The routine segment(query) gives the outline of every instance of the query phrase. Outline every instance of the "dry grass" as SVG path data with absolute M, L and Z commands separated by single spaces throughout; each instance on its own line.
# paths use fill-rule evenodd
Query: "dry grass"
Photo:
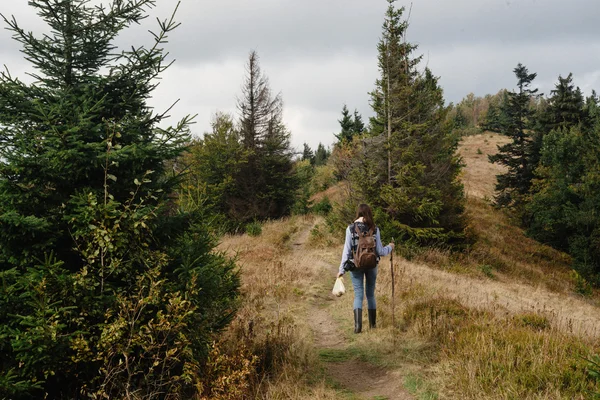
M 466 215 L 468 223 L 467 232 L 473 244 L 464 254 L 454 255 L 436 249 L 432 249 L 417 257 L 417 261 L 453 272 L 461 273 L 508 282 L 525 282 L 537 287 L 541 286 L 553 291 L 567 293 L 575 289 L 575 281 L 572 276 L 571 261 L 569 256 L 528 238 L 521 229 L 512 222 L 507 215 L 491 206 L 488 200 L 493 197 L 496 175 L 504 171 L 500 166 L 489 163 L 488 155 L 497 153 L 497 146 L 508 142 L 507 137 L 487 132 L 483 134 L 465 137 L 458 149 L 465 163 L 462 178 L 467 195 Z
M 333 363 L 340 369 L 350 360 L 388 372 L 394 379 L 403 380 L 418 399 L 585 399 L 600 388 L 587 374 L 585 359 L 600 351 L 600 313 L 594 304 L 597 300 L 574 295 L 568 257 L 527 238 L 507 217 L 486 202 L 493 192 L 496 169 L 487 162 L 487 155 L 506 138 L 488 133 L 465 138 L 460 150 L 467 164 L 464 175 L 468 196 L 467 208 L 470 234 L 476 240 L 467 254 L 459 256 L 433 249 L 414 261 L 395 260 L 395 296 L 392 300 L 390 259 L 382 258 L 377 281 L 378 329 L 352 334 L 352 291 L 350 279 L 346 278 L 347 295 L 333 299 L 329 293 L 340 257 L 342 235 L 329 232 L 322 219 L 314 217 L 296 217 L 264 224 L 260 237 L 236 236 L 224 237 L 220 249 L 238 257 L 242 275 L 244 303 L 226 336 L 232 350 L 240 343 L 246 343 L 250 354 L 259 358 L 253 366 L 252 399 L 320 399 L 355 398 L 334 388 L 324 372 L 324 364 Z M 328 338 L 316 337 L 310 321 L 328 317 Z M 345 186 L 339 185 L 328 189 L 327 194 L 334 201 L 342 201 Z M 392 303 L 396 324 L 392 326 Z
M 504 173 L 505 169 L 501 166 L 497 164 L 491 164 L 488 160 L 488 155 L 497 154 L 497 146 L 508 143 L 511 140 L 505 136 L 490 132 L 486 132 L 478 135 L 468 136 L 463 138 L 458 151 L 466 165 L 463 171 L 462 180 L 465 186 L 465 192 L 468 197 L 474 197 L 484 199 L 493 197 L 495 185 L 495 176 Z
M 452 272 L 509 282 L 525 282 L 536 287 L 541 286 L 552 291 L 567 293 L 575 291 L 575 282 L 573 278 L 570 257 L 564 253 L 555 250 L 527 237 L 521 228 L 514 226 L 506 215 L 480 199 L 468 198 L 467 203 L 468 232 L 473 243 L 464 253 L 455 254 L 437 249 L 429 249 L 415 258 L 416 261 Z
M 255 372 L 258 378 L 253 384 L 253 398 L 272 399 L 334 399 L 342 396 L 327 380 L 320 365 L 328 360 L 353 359 L 381 368 L 402 371 L 408 382 L 421 381 L 415 394 L 424 398 L 506 399 L 511 398 L 538 399 L 586 398 L 586 391 L 596 388 L 586 375 L 584 358 L 598 350 L 594 337 L 599 332 L 600 320 L 597 308 L 580 298 L 524 283 L 487 279 L 449 272 L 400 259 L 395 264 L 396 297 L 395 302 L 396 329 L 392 327 L 391 279 L 389 258 L 382 259 L 377 284 L 378 330 L 352 335 L 352 293 L 350 279 L 345 279 L 349 294 L 332 302 L 329 293 L 339 258 L 340 243 L 295 252 L 299 244 L 315 239 L 310 233 L 313 227 L 323 223 L 320 219 L 304 216 L 265 224 L 262 236 L 253 239 L 245 235 L 226 237 L 219 248 L 237 254 L 241 266 L 245 302 L 228 334 L 231 343 L 248 343 L 253 352 L 263 358 Z M 318 355 L 314 347 L 315 339 L 307 320 L 318 303 L 327 304 L 347 348 Z
M 326 190 L 315 194 L 310 199 L 313 203 L 317 203 L 326 197 L 333 203 L 340 203 L 344 200 L 347 190 L 349 190 L 347 182 L 340 182 L 335 185 L 330 187 Z
M 308 239 L 311 227 L 319 221 L 314 216 L 288 218 L 263 224 L 261 236 L 233 235 L 224 237 L 218 249 L 237 258 L 241 271 L 243 303 L 223 339 L 232 354 L 239 351 L 238 345 L 242 343 L 249 347 L 249 353 L 257 358 L 253 366 L 253 380 L 247 398 L 260 399 L 311 399 L 326 400 L 339 398 L 337 392 L 328 386 L 319 365 L 318 355 L 312 345 L 312 332 L 305 321 L 306 301 L 319 294 L 313 284 L 319 280 L 321 259 L 318 253 L 299 254 L 293 250 Z
M 384 260 L 380 266 L 377 293 L 380 329 L 354 339 L 356 347 L 366 353 L 377 354 L 379 364 L 398 367 L 421 374 L 437 389 L 441 398 L 458 399 L 589 399 L 589 391 L 598 390 L 598 386 L 588 375 L 586 358 L 599 351 L 600 317 L 597 308 L 577 298 L 540 289 L 533 290 L 529 285 L 480 280 L 441 271 L 402 260 L 395 267 L 396 295 L 395 302 L 397 330 L 391 329 L 391 277 L 388 260 Z M 338 312 L 347 314 L 351 306 L 351 296 L 347 296 Z M 394 333 L 396 337 L 396 345 L 392 346 Z

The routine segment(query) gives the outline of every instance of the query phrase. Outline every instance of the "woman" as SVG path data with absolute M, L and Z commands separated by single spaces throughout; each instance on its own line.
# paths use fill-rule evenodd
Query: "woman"
M 365 204 L 361 204 L 358 208 L 356 218 L 353 224 L 349 225 L 346 230 L 345 244 L 339 269 L 338 277 L 342 277 L 348 268 L 347 264 L 353 266 L 353 253 L 356 249 L 358 241 L 358 236 L 355 232 L 356 225 L 362 233 L 371 230 L 375 233 L 376 253 L 378 257 L 388 255 L 394 250 L 394 244 L 391 243 L 386 246 L 382 246 L 379 229 L 374 224 L 371 208 Z M 375 289 L 378 267 L 366 270 L 356 269 L 350 270 L 352 282 L 354 290 L 354 303 L 353 307 L 354 311 L 355 333 L 360 333 L 362 329 L 362 309 L 364 294 L 364 282 L 366 278 L 366 294 L 368 306 L 368 312 L 369 326 L 371 329 L 376 327 L 376 310 Z

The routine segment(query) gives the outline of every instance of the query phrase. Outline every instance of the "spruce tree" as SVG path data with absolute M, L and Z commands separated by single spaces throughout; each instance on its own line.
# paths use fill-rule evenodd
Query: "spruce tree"
M 344 105 L 342 111 L 342 118 L 338 121 L 340 125 L 341 129 L 340 133 L 334 136 L 338 139 L 338 144 L 342 144 L 351 142 L 355 133 L 355 122 L 352 117 L 346 105 Z
M 456 113 L 454 117 L 452 122 L 455 129 L 462 129 L 467 127 L 468 126 L 468 122 L 464 114 L 461 109 L 457 107 L 456 109 Z
M 585 110 L 587 115 L 589 119 L 589 125 L 593 127 L 597 126 L 598 123 L 600 123 L 600 99 L 597 94 L 595 90 L 593 90 L 591 95 L 586 98 Z
M 365 126 L 362 120 L 362 116 L 357 112 L 359 111 L 355 109 L 353 116 L 353 124 L 352 128 L 354 135 L 361 135 L 365 130 Z
M 283 101 L 280 95 L 273 96 L 267 77 L 261 73 L 257 52 L 251 51 L 247 65 L 245 81 L 242 87 L 242 95 L 238 100 L 240 136 L 247 155 L 246 163 L 236 178 L 237 192 L 238 196 L 232 201 L 230 215 L 238 222 L 246 222 L 271 218 L 279 218 L 290 213 L 298 183 L 294 177 L 292 160 L 293 152 L 290 143 L 290 134 L 282 120 Z
M 600 212 L 600 141 L 600 125 L 588 132 L 584 131 L 580 125 L 569 128 L 556 129 L 544 136 L 540 164 L 537 172 L 538 178 L 532 188 L 531 202 L 526 206 L 529 219 L 528 234 L 538 240 L 570 253 L 574 260 L 575 269 L 582 275 L 600 286 L 600 222 L 597 217 Z
M 211 214 L 213 218 L 218 218 L 218 226 L 226 231 L 234 230 L 237 226 L 235 222 L 231 220 L 230 209 L 233 202 L 239 197 L 236 179 L 247 161 L 247 154 L 240 139 L 240 134 L 235 126 L 233 116 L 218 112 L 213 118 L 211 132 L 206 132 L 201 139 L 194 140 L 190 145 L 188 151 L 180 161 L 186 173 L 181 197 L 182 201 L 200 204 Z
M 501 112 L 500 107 L 493 103 L 490 103 L 485 119 L 482 125 L 482 129 L 493 132 L 498 133 L 503 133 L 504 129 L 501 117 Z
M 405 36 L 408 23 L 402 17 L 404 8 L 395 9 L 394 0 L 388 0 L 389 5 L 384 20 L 382 37 L 378 45 L 378 66 L 381 74 L 371 95 L 371 103 L 376 115 L 371 121 L 371 134 L 377 132 L 377 127 L 383 128 L 377 135 L 364 140 L 362 150 L 358 151 L 359 159 L 354 165 L 350 174 L 354 192 L 360 195 L 360 200 L 369 202 L 375 209 L 380 225 L 390 234 L 418 244 L 439 243 L 451 243 L 462 236 L 463 186 L 457 180 L 460 164 L 455 154 L 458 138 L 452 135 L 452 125 L 446 123 L 449 107 L 444 106 L 444 99 L 436 77 L 427 68 L 419 73 L 418 66 L 422 56 L 412 56 L 416 46 L 406 41 Z
M 328 159 L 330 155 L 330 151 L 326 149 L 322 143 L 319 143 L 317 150 L 315 154 L 315 166 L 321 166 L 326 164 Z
M 166 168 L 183 152 L 189 139 L 188 117 L 172 128 L 159 127 L 167 115 L 154 113 L 147 102 L 156 86 L 156 79 L 170 65 L 163 50 L 168 34 L 179 25 L 173 19 L 161 21 L 152 46 L 120 51 L 112 44 L 120 31 L 141 21 L 154 0 L 117 0 L 106 6 L 94 6 L 85 0 L 44 1 L 34 0 L 28 2 L 49 26 L 51 31 L 39 38 L 23 29 L 15 20 L 4 20 L 35 69 L 33 83 L 27 84 L 5 72 L 0 75 L 0 293 L 0 397 L 19 399 L 41 398 L 192 397 L 202 378 L 199 373 L 212 333 L 224 327 L 234 311 L 238 282 L 231 262 L 210 252 L 216 243 L 204 226 L 207 217 L 200 209 L 180 210 L 172 197 L 180 178 Z
M 546 134 L 555 129 L 568 128 L 582 124 L 587 128 L 589 128 L 587 116 L 585 110 L 585 102 L 584 97 L 579 87 L 575 88 L 571 73 L 565 78 L 559 76 L 558 81 L 548 100 L 548 104 L 544 111 L 540 116 L 540 124 L 539 129 Z
M 303 149 L 302 160 L 307 160 L 309 161 L 311 165 L 315 165 L 315 156 L 312 150 L 308 144 L 304 142 Z
M 496 187 L 497 194 L 495 198 L 496 204 L 501 207 L 511 207 L 518 208 L 522 207 L 534 176 L 534 171 L 537 165 L 531 161 L 532 151 L 532 139 L 530 131 L 534 125 L 533 112 L 530 107 L 531 102 L 538 90 L 530 87 L 537 74 L 530 74 L 527 68 L 519 63 L 514 70 L 517 80 L 518 92 L 509 92 L 507 102 L 503 111 L 506 116 L 505 134 L 513 139 L 510 143 L 498 147 L 499 151 L 496 155 L 489 156 L 490 162 L 506 166 L 508 170 L 505 174 L 497 175 L 498 181 Z

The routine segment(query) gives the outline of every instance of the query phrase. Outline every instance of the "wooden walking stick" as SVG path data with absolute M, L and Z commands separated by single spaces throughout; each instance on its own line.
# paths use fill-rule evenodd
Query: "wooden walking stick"
M 391 271 L 392 293 L 392 321 L 393 329 L 395 329 L 395 285 L 394 268 L 393 261 L 394 247 L 390 255 L 391 267 Z M 392 243 L 394 243 L 394 238 L 392 238 Z M 395 339 L 395 335 L 394 333 L 394 337 Z

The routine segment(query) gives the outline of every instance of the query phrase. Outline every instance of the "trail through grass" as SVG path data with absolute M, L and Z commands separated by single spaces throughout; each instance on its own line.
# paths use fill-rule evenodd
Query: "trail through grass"
M 597 294 L 583 297 L 575 293 L 576 284 L 570 276 L 569 261 L 564 255 L 530 240 L 501 213 L 485 204 L 496 170 L 489 169 L 470 182 L 468 206 L 471 233 L 477 237 L 477 246 L 460 259 L 435 249 L 411 261 L 395 257 L 396 307 L 396 326 L 392 327 L 390 258 L 382 258 L 377 281 L 378 329 L 370 331 L 365 313 L 362 334 L 353 335 L 352 294 L 350 279 L 345 279 L 347 294 L 337 299 L 330 294 L 340 257 L 343 236 L 328 233 L 319 217 L 295 217 L 264 224 L 260 236 L 227 236 L 219 248 L 237 257 L 241 268 L 244 297 L 243 305 L 227 334 L 233 347 L 243 342 L 260 360 L 257 373 L 265 373 L 254 385 L 257 399 L 573 399 L 587 399 L 599 387 L 588 374 L 586 358 L 600 351 L 600 317 Z M 473 161 L 485 156 L 503 139 L 487 134 L 469 138 L 468 148 L 462 148 L 467 164 L 464 180 L 475 174 Z

